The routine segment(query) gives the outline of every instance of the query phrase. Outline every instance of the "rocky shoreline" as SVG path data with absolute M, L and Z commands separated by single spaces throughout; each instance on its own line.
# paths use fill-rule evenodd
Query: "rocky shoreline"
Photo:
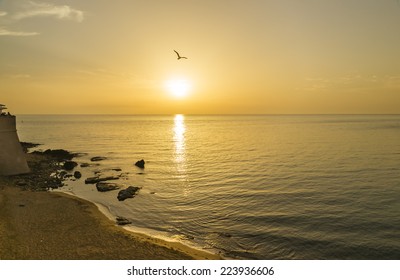
M 65 161 L 70 160 L 77 155 L 61 149 L 57 150 L 47 150 L 43 152 L 37 151 L 29 153 L 28 149 L 39 146 L 40 144 L 21 142 L 21 145 L 26 154 L 28 165 L 31 171 L 30 173 L 17 175 L 7 176 L 7 179 L 13 182 L 17 186 L 24 190 L 37 191 L 47 191 L 51 189 L 55 189 L 63 186 L 64 177 L 55 175 L 61 170 L 61 166 Z
M 125 225 L 131 222 L 123 217 L 117 217 L 115 223 L 105 217 L 93 203 L 59 192 L 47 192 L 50 190 L 62 187 L 65 180 L 85 180 L 74 176 L 79 170 L 78 164 L 73 164 L 73 158 L 80 156 L 64 150 L 27 151 L 39 145 L 31 143 L 21 143 L 26 153 L 28 164 L 32 172 L 28 174 L 9 176 L 0 176 L 0 259 L 193 259 L 220 259 L 220 257 L 206 252 L 196 250 L 178 243 L 172 243 L 141 234 L 130 232 L 116 225 Z M 129 187 L 121 191 L 126 191 L 127 198 L 134 197 L 140 189 Z M 105 181 L 100 182 L 103 186 L 109 184 Z
M 64 181 L 69 180 L 77 180 L 81 179 L 82 175 L 80 171 L 76 170 L 79 166 L 77 162 L 73 161 L 74 158 L 79 157 L 79 154 L 60 149 L 40 151 L 29 152 L 29 149 L 38 147 L 40 144 L 21 142 L 21 145 L 27 157 L 28 165 L 32 172 L 25 174 L 8 176 L 11 181 L 17 186 L 25 190 L 38 191 L 47 191 L 59 188 L 64 186 Z M 106 192 L 120 189 L 124 186 L 120 184 L 107 182 L 113 180 L 118 180 L 124 173 L 111 176 L 105 176 L 100 173 L 95 173 L 93 177 L 89 177 L 84 179 L 85 184 L 96 184 L 96 187 L 99 192 Z M 116 198 L 120 201 L 133 197 L 139 193 L 140 187 L 130 186 L 128 188 L 120 190 Z M 96 162 L 108 159 L 102 156 L 91 157 L 91 162 Z M 143 170 L 145 162 L 143 159 L 134 164 Z M 79 168 L 84 168 L 91 165 L 88 163 L 82 163 Z M 122 171 L 119 167 L 113 171 Z
M 48 149 L 44 151 L 36 150 L 29 153 L 29 149 L 35 148 L 41 145 L 35 143 L 21 142 L 21 146 L 26 154 L 28 165 L 31 171 L 30 173 L 17 175 L 7 176 L 7 179 L 23 190 L 36 191 L 49 191 L 63 187 L 65 181 L 72 180 L 80 180 L 82 175 L 78 168 L 85 168 L 93 164 L 87 163 L 79 164 L 73 160 L 81 154 L 74 153 L 61 149 Z M 119 190 L 115 198 L 119 201 L 123 201 L 129 198 L 133 198 L 137 195 L 141 188 L 136 186 L 130 186 L 126 188 L 121 184 L 110 182 L 111 181 L 120 179 L 123 175 L 123 172 L 117 175 L 109 176 L 102 175 L 102 171 L 97 171 L 94 176 L 83 179 L 85 184 L 96 184 L 97 191 L 102 192 L 107 192 Z M 125 225 L 131 222 L 123 217 L 117 217 L 116 222 L 117 225 Z M 96 162 L 108 159 L 102 156 L 91 157 L 91 162 Z M 145 162 L 143 159 L 134 164 L 143 170 Z M 117 168 L 114 171 L 122 172 L 121 168 Z M 100 164 L 94 163 L 96 165 Z

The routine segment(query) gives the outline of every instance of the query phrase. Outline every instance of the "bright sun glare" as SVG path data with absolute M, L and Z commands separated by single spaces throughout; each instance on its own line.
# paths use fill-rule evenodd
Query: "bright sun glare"
M 175 97 L 177 98 L 181 98 L 185 97 L 188 93 L 191 87 L 190 82 L 184 79 L 172 79 L 166 82 L 166 87 L 169 92 Z

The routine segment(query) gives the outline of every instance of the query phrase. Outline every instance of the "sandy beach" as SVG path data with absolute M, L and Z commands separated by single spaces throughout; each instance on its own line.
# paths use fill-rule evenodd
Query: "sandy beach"
M 50 162 L 48 156 L 28 154 L 28 161 L 30 166 L 36 166 L 31 174 L 21 183 L 20 177 L 0 177 L 0 259 L 33 260 L 31 259 L 48 260 L 58 259 L 67 260 L 96 260 L 109 259 L 113 260 L 134 259 L 167 259 L 171 260 L 178 259 L 220 259 L 216 255 L 193 249 L 178 243 L 173 243 L 157 239 L 144 235 L 130 232 L 118 226 L 104 215 L 93 203 L 59 192 L 36 191 L 28 187 L 35 179 L 40 186 L 46 175 L 36 176 L 35 173 L 50 173 L 56 166 Z

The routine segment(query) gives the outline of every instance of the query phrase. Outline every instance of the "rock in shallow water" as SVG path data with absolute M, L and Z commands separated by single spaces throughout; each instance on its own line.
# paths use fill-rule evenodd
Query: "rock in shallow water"
M 85 180 L 85 184 L 93 184 L 104 181 L 113 180 L 117 180 L 120 178 L 117 176 L 109 176 L 105 177 L 90 177 Z
M 142 158 L 142 160 L 136 162 L 135 165 L 138 167 L 143 169 L 145 166 L 145 162 Z
M 116 220 L 117 224 L 122 226 L 123 225 L 131 224 L 131 221 L 130 221 L 126 218 L 118 216 L 117 215 Z
M 114 183 L 100 182 L 99 181 L 96 185 L 96 189 L 100 192 L 105 192 L 114 190 L 119 189 L 120 189 L 122 185 Z
M 139 187 L 131 186 L 126 189 L 119 191 L 118 195 L 117 197 L 119 201 L 122 201 L 128 198 L 133 198 L 138 192 L 141 188 Z
M 74 176 L 76 179 L 80 179 L 82 176 L 81 172 L 77 171 L 74 172 Z
M 78 164 L 74 161 L 65 161 L 63 165 L 63 167 L 64 169 L 69 171 L 74 169 Z
M 32 152 L 32 154 L 39 154 L 47 156 L 60 160 L 71 160 L 74 156 L 75 158 L 76 154 L 72 154 L 69 152 L 65 150 L 61 149 L 56 149 L 54 150 L 48 149 L 43 152 L 37 151 Z
M 93 158 L 92 156 L 91 161 L 99 161 L 107 159 L 106 157 L 98 156 L 94 157 Z

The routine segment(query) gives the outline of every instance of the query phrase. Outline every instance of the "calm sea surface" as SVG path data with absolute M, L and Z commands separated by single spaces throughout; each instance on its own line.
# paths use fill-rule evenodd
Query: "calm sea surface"
M 89 163 L 92 156 L 106 156 L 106 160 L 98 162 L 99 166 L 78 167 L 84 176 L 81 180 L 68 182 L 63 189 L 107 207 L 111 213 L 130 219 L 136 230 L 222 253 L 226 257 L 245 259 L 400 259 L 400 115 L 246 116 L 107 116 L 72 116 L 22 115 L 17 117 L 19 140 L 44 144 L 38 149 L 59 148 L 85 154 L 75 159 L 79 163 Z M 116 199 L 117 191 L 99 193 L 93 185 L 85 185 L 82 180 L 93 175 L 98 171 L 105 175 L 124 173 L 118 182 L 128 186 L 133 185 L 142 187 L 137 197 L 120 202 Z M 144 170 L 135 167 L 134 163 L 142 158 L 147 162 Z

